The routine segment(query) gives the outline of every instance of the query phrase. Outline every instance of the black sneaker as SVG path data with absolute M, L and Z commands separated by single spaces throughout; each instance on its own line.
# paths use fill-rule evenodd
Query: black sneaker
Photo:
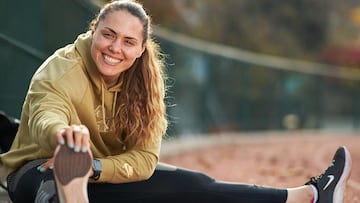
M 306 185 L 313 185 L 317 188 L 318 192 L 318 199 L 317 203 L 342 203 L 343 201 L 344 194 L 347 181 L 351 173 L 351 157 L 349 152 L 346 147 L 340 146 L 337 150 L 333 158 L 332 164 L 328 167 L 324 173 L 317 177 L 312 177 L 309 182 L 306 183 Z

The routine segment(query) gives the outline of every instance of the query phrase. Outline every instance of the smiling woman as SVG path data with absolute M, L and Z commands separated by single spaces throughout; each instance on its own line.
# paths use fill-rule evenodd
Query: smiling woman
M 92 31 L 92 39 L 91 54 L 97 66 L 98 71 L 99 71 L 108 87 L 112 87 L 116 84 L 120 74 L 130 68 L 136 59 L 141 56 L 145 48 L 143 41 L 143 28 L 142 23 L 139 19 L 128 12 L 120 10 L 120 11 L 111 13 L 107 18 L 97 24 Z
M 229 183 L 216 180 L 202 173 L 159 163 L 159 156 L 162 138 L 167 129 L 166 108 L 164 101 L 166 91 L 164 66 L 158 45 L 152 40 L 150 19 L 140 3 L 128 0 L 118 0 L 105 5 L 91 24 L 88 32 L 79 35 L 74 43 L 59 49 L 42 64 L 33 76 L 23 107 L 19 129 L 11 148 L 8 152 L 0 155 L 0 161 L 8 170 L 8 192 L 13 202 L 117 202 L 206 202 L 291 203 L 299 202 L 338 203 L 342 201 L 344 189 L 351 170 L 351 157 L 345 147 L 339 147 L 335 154 L 333 162 L 322 177 L 312 179 L 305 185 L 290 189 L 258 186 L 234 182 Z M 327 175 L 334 175 L 334 180 L 323 190 L 317 190 L 327 184 Z

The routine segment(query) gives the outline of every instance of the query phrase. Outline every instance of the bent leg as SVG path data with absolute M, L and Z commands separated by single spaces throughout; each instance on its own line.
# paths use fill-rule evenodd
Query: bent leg
M 287 198 L 287 190 L 260 186 L 228 182 L 217 181 L 202 173 L 190 170 L 159 163 L 152 177 L 145 181 L 120 184 L 89 184 L 88 189 L 90 202 L 144 202 L 149 201 L 153 202 L 160 201 L 167 201 L 183 203 L 188 202 L 205 202 L 209 203 L 214 202 L 235 202 L 258 203 L 285 203 Z
M 8 191 L 9 195 L 13 203 L 34 202 L 47 202 L 55 200 L 56 196 L 56 193 L 54 177 L 52 171 L 50 170 L 41 173 L 37 169 L 38 166 L 46 161 L 45 159 L 41 159 L 32 161 L 26 164 L 22 167 L 16 172 L 9 175 L 7 179 Z

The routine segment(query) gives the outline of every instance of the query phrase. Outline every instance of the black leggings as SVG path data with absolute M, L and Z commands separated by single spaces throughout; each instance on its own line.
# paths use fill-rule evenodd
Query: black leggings
M 217 181 L 202 173 L 165 164 L 159 163 L 154 173 L 150 179 L 144 181 L 129 183 L 118 184 L 102 183 L 88 183 L 88 192 L 90 203 L 105 203 L 147 202 L 198 203 L 203 203 L 220 202 L 224 203 L 228 202 L 251 203 L 285 203 L 287 198 L 287 190 L 260 186 L 227 182 Z M 34 202 L 37 193 L 40 186 L 48 181 L 53 183 L 51 189 L 55 192 L 55 187 L 53 174 L 51 170 L 41 173 L 35 169 L 45 160 L 36 160 L 28 163 L 15 173 L 9 174 L 8 179 L 9 196 L 14 203 Z

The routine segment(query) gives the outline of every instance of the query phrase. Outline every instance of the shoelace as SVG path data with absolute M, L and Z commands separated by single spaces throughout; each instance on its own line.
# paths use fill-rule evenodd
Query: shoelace
M 325 170 L 325 172 L 317 176 L 311 177 L 309 181 L 305 183 L 305 185 L 309 185 L 310 184 L 316 185 L 318 182 L 318 180 L 322 178 L 324 174 L 326 174 L 328 170 L 334 166 L 335 162 L 335 160 L 333 160 L 331 165 Z

